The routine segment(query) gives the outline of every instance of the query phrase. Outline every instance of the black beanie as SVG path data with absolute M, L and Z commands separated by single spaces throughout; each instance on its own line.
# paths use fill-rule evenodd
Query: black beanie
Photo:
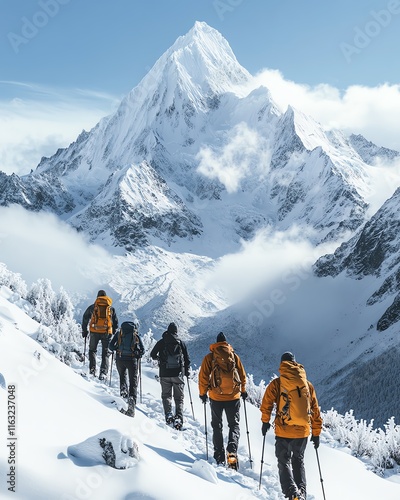
M 171 334 L 177 333 L 177 327 L 175 323 L 173 322 L 171 322 L 168 327 L 167 329 L 168 333 L 173 333 Z
M 99 290 L 97 294 L 97 297 L 100 297 L 107 296 L 106 292 L 103 290 Z
M 226 338 L 223 332 L 220 332 L 217 337 L 217 342 L 226 342 Z
M 290 352 L 286 352 L 282 354 L 281 358 L 281 362 L 286 361 L 296 362 L 295 361 L 295 356 Z

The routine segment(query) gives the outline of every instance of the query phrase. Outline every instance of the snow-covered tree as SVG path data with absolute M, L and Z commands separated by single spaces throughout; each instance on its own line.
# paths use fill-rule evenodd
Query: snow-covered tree
M 34 319 L 47 326 L 51 326 L 54 322 L 53 306 L 56 296 L 49 279 L 38 279 L 31 287 L 27 295 L 27 300 L 34 306 L 36 315 Z
M 25 298 L 27 294 L 28 289 L 26 284 L 19 273 L 15 273 L 9 270 L 5 264 L 0 262 L 0 286 L 3 285 L 7 287 L 18 294 L 20 297 Z
M 153 361 L 150 357 L 150 353 L 152 349 L 156 343 L 156 341 L 153 336 L 153 333 L 151 329 L 150 329 L 143 335 L 142 340 L 145 351 L 144 358 L 145 361 L 149 363 L 153 363 Z

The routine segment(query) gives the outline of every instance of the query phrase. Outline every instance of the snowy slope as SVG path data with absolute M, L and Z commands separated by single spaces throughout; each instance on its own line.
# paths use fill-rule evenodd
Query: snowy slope
M 4 441 L 0 454 L 2 477 L 0 488 L 2 498 L 35 499 L 60 498 L 65 499 L 92 498 L 97 500 L 139 498 L 166 499 L 235 498 L 248 499 L 256 497 L 277 500 L 283 498 L 279 490 L 272 434 L 267 435 L 264 457 L 262 488 L 258 490 L 261 459 L 260 413 L 258 409 L 248 404 L 247 409 L 252 456 L 254 463 L 253 469 L 249 467 L 247 442 L 242 412 L 242 433 L 239 451 L 242 466 L 240 472 L 230 471 L 214 465 L 211 458 L 206 461 L 203 408 L 197 397 L 195 383 L 191 383 L 195 417 L 193 421 L 187 395 L 185 414 L 186 430 L 180 433 L 167 427 L 163 422 L 159 386 L 154 377 L 156 370 L 150 366 L 143 366 L 143 397 L 133 420 L 117 411 L 126 404 L 118 396 L 116 372 L 114 367 L 111 387 L 79 376 L 82 367 L 70 368 L 49 355 L 34 339 L 39 325 L 29 318 L 13 303 L 15 296 L 3 287 L 0 299 L 0 337 L 1 379 L 0 395 L 2 414 L 6 414 L 7 399 L 14 395 L 17 412 L 16 437 L 7 441 L 16 447 L 11 451 Z M 400 484 L 385 480 L 368 471 L 363 463 L 350 456 L 341 448 L 334 449 L 323 443 L 319 452 L 327 498 L 374 500 L 380 497 L 389 500 L 399 498 Z M 310 499 L 322 499 L 318 470 L 312 446 L 307 446 L 306 463 Z M 116 448 L 116 464 L 127 468 L 117 469 L 106 466 L 97 440 L 104 437 L 111 441 Z M 9 492 L 5 474 L 11 470 L 8 461 L 15 451 L 16 461 L 16 493 Z M 120 450 L 138 444 L 138 453 L 132 459 Z M 324 443 L 330 441 L 328 434 L 324 433 Z

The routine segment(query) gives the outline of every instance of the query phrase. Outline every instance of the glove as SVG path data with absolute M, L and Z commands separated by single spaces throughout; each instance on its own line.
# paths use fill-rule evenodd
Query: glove
M 268 422 L 263 422 L 262 425 L 262 434 L 264 437 L 270 428 L 271 426 L 272 425 Z
M 321 437 L 312 435 L 311 440 L 313 442 L 315 450 L 316 449 L 318 449 L 320 442 L 320 438 Z
M 88 333 L 87 331 L 82 330 L 82 337 L 85 338 L 87 337 Z
M 205 395 L 201 395 L 199 396 L 203 403 L 203 404 L 207 403 L 208 399 L 208 398 L 207 394 L 203 394 Z
M 133 352 L 133 354 L 136 359 L 140 359 L 142 357 L 142 353 L 140 349 L 136 348 L 135 348 Z
M 245 400 L 248 398 L 248 394 L 247 391 L 243 391 L 241 394 L 242 399 Z

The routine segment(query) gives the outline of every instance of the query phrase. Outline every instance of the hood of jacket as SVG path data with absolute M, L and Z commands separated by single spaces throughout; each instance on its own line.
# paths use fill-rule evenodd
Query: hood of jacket
M 176 343 L 179 339 L 178 334 L 176 333 L 170 333 L 172 332 L 165 331 L 162 335 L 163 340 L 167 343 Z
M 211 352 L 214 352 L 215 349 L 220 346 L 228 346 L 230 345 L 227 341 L 224 341 L 220 342 L 216 342 L 212 344 L 211 344 L 209 348 Z

